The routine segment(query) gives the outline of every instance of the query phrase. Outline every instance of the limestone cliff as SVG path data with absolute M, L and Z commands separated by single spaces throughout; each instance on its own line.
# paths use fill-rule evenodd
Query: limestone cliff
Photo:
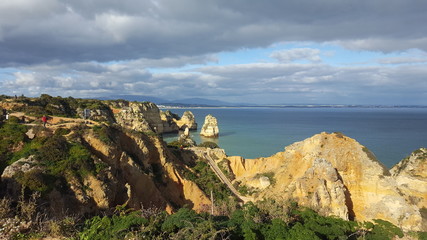
M 280 152 L 268 158 L 250 159 L 245 159 L 238 157 L 229 157 L 230 166 L 237 180 L 247 186 L 256 189 L 253 195 L 259 200 L 267 198 L 280 199 L 295 199 L 301 204 L 317 209 L 321 213 L 329 215 L 337 215 L 343 218 L 348 214 L 348 218 L 363 221 L 379 218 L 389 221 L 407 230 L 419 230 L 423 228 L 420 210 L 416 205 L 411 204 L 401 191 L 398 184 L 387 169 L 383 166 L 367 148 L 361 145 L 356 141 L 339 133 L 330 134 L 326 133 L 321 133 L 305 140 L 286 147 L 284 152 Z M 260 179 L 264 174 L 276 182 L 263 189 L 253 184 L 254 179 Z
M 206 116 L 205 119 L 204 123 L 201 129 L 200 135 L 206 137 L 210 137 L 214 138 L 219 136 L 219 132 L 218 123 L 216 118 L 209 114 L 209 115 Z
M 164 132 L 178 132 L 179 130 L 179 128 L 175 121 L 179 116 L 175 114 L 168 110 L 166 111 L 160 111 L 160 116 L 163 123 L 163 126 Z
M 110 209 L 123 204 L 134 209 L 154 207 L 171 211 L 177 207 L 187 206 L 201 212 L 206 206 L 211 204 L 210 200 L 202 190 L 193 182 L 184 178 L 181 169 L 185 168 L 185 163 L 175 157 L 158 136 L 149 136 L 142 133 L 137 133 L 119 128 L 110 127 L 105 129 L 105 135 L 109 139 L 99 137 L 100 133 L 90 129 L 80 129 L 78 133 L 71 132 L 68 136 L 70 141 L 78 141 L 90 151 L 93 163 L 97 168 L 97 173 L 81 175 L 70 174 L 58 175 L 57 182 L 51 183 L 54 187 L 46 193 L 44 197 L 45 202 L 44 206 L 55 214 L 65 213 L 71 210 L 76 214 L 83 214 L 95 211 Z M 1 178 L 3 189 L 8 197 L 16 200 L 19 196 L 21 187 L 17 177 L 21 176 L 41 178 L 46 169 L 45 165 L 32 157 L 29 157 L 16 162 L 5 169 Z M 75 138 L 76 134 L 80 134 L 78 138 Z M 38 174 L 28 174 L 34 172 Z
M 412 153 L 411 155 L 404 159 L 393 167 L 390 171 L 392 175 L 395 179 L 397 183 L 399 188 L 405 195 L 408 201 L 416 205 L 420 208 L 427 208 L 427 148 L 420 148 Z
M 152 131 L 159 133 L 164 133 L 163 123 L 160 116 L 160 111 L 156 105 L 152 103 L 148 102 L 138 103 L 132 102 L 127 106 L 122 108 L 120 112 L 115 115 L 117 123 L 126 128 L 141 132 Z
M 178 119 L 174 119 L 175 122 L 179 128 L 179 129 L 184 130 L 188 127 L 191 130 L 196 130 L 197 128 L 197 124 L 195 120 L 195 118 L 192 112 L 190 111 L 185 111 L 182 116 L 182 117 Z

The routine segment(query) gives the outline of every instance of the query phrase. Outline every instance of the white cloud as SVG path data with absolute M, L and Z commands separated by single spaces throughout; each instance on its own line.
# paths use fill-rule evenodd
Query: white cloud
M 296 48 L 294 49 L 290 49 L 273 52 L 270 56 L 271 58 L 275 58 L 281 62 L 290 62 L 302 60 L 306 60 L 312 62 L 321 62 L 320 51 L 319 49 L 305 48 Z
M 15 92 L 35 95 L 46 92 L 55 95 L 70 95 L 89 97 L 105 94 L 125 93 L 173 98 L 192 96 L 252 101 L 271 101 L 305 100 L 328 101 L 345 98 L 347 102 L 391 101 L 407 94 L 412 102 L 426 102 L 426 75 L 427 25 L 420 23 L 427 22 L 427 2 L 422 0 L 408 2 L 383 0 L 346 2 L 334 1 L 264 1 L 222 0 L 184 0 L 180 1 L 130 0 L 119 1 L 107 0 L 76 0 L 72 1 L 52 0 L 16 0 L 0 2 L 0 72 L 9 67 L 16 69 L 16 73 L 0 74 L 0 87 L 4 93 Z M 309 47 L 272 52 L 269 57 L 279 60 L 274 63 L 257 62 L 219 66 L 209 66 L 214 62 L 222 63 L 216 54 L 223 52 L 231 52 L 241 49 L 262 48 L 280 42 L 301 42 L 332 43 L 357 51 L 364 50 L 388 52 L 394 53 L 377 61 L 379 66 L 346 67 L 329 65 L 325 62 L 327 51 Z M 421 54 L 395 54 L 418 48 Z M 420 93 L 425 92 L 414 97 L 413 92 Z

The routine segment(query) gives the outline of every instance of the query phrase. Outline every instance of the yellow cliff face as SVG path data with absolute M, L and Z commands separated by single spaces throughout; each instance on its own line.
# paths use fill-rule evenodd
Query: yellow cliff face
M 363 221 L 379 218 L 389 221 L 408 230 L 419 230 L 423 228 L 421 215 L 418 207 L 407 200 L 405 196 L 398 187 L 396 180 L 384 166 L 376 160 L 374 155 L 367 149 L 356 141 L 339 133 L 321 133 L 305 140 L 286 147 L 284 151 L 267 158 L 253 159 L 244 159 L 237 157 L 228 157 L 232 171 L 236 175 L 236 179 L 250 187 L 258 187 L 250 184 L 255 178 L 267 173 L 274 177 L 275 183 L 264 189 L 258 189 L 254 195 L 257 199 L 270 198 L 285 200 L 293 199 L 303 205 L 311 207 L 326 215 L 336 215 L 341 217 Z M 424 185 L 427 183 L 424 179 Z
M 394 166 L 390 171 L 395 179 L 400 190 L 405 196 L 408 202 L 412 203 L 420 208 L 427 209 L 427 148 L 420 148 L 412 153 L 412 154 Z M 427 228 L 427 219 L 424 223 L 424 228 Z
M 171 211 L 171 205 L 180 206 L 186 205 L 191 207 L 197 211 L 201 211 L 211 204 L 210 200 L 198 186 L 194 182 L 184 179 L 181 175 L 178 169 L 179 162 L 166 149 L 163 142 L 156 137 L 151 138 L 146 136 L 121 133 L 116 136 L 119 140 L 120 144 L 117 146 L 111 146 L 107 145 L 92 134 L 85 135 L 85 140 L 100 156 L 110 167 L 111 173 L 120 172 L 120 178 L 112 177 L 109 182 L 113 182 L 116 184 L 107 188 L 123 189 L 121 198 L 123 202 L 115 202 L 115 204 L 126 204 L 131 207 L 136 209 L 153 206 L 162 208 Z M 96 185 L 102 186 L 95 179 L 91 179 L 90 184 L 94 186 L 93 197 L 98 206 L 104 206 L 113 199 L 117 199 L 117 196 L 110 196 Z

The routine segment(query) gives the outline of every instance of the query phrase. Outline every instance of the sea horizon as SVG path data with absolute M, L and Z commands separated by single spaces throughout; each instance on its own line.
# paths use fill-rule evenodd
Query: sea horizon
M 204 141 L 214 141 L 230 156 L 241 156 L 248 159 L 267 157 L 284 150 L 285 147 L 295 142 L 301 141 L 321 132 L 340 132 L 349 137 L 354 139 L 371 150 L 374 154 L 386 167 L 390 168 L 417 149 L 426 147 L 427 139 L 427 107 L 396 107 L 380 108 L 368 107 L 317 108 L 303 107 L 299 108 L 243 107 L 208 107 L 202 108 L 176 108 L 164 109 L 180 115 L 185 111 L 190 110 L 195 116 L 199 130 L 191 131 L 191 135 L 198 144 Z M 207 113 L 217 118 L 221 135 L 216 139 L 210 139 L 202 138 L 199 133 Z M 164 138 L 167 142 L 177 139 L 177 134 L 164 134 Z

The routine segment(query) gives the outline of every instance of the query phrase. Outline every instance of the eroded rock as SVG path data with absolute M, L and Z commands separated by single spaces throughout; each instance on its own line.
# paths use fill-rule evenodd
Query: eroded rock
M 209 114 L 209 115 L 206 116 L 205 119 L 204 123 L 201 129 L 200 135 L 204 137 L 213 138 L 215 138 L 219 136 L 219 132 L 218 123 L 216 118 Z

